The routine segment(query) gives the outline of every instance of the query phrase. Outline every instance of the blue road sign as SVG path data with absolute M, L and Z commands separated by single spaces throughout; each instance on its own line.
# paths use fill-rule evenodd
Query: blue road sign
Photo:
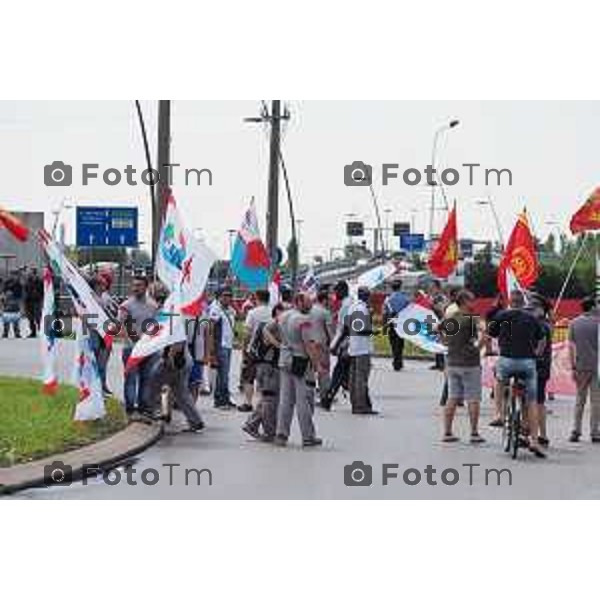
M 76 219 L 77 223 L 77 247 L 138 247 L 138 209 L 134 207 L 111 207 L 107 208 L 97 207 L 77 207 Z
M 422 252 L 425 248 L 425 238 L 424 234 L 417 234 L 405 233 L 400 236 L 400 248 L 408 252 Z

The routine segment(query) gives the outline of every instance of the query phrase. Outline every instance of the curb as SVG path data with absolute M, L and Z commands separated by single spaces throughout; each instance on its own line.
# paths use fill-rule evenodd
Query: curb
M 103 469 L 113 468 L 127 459 L 142 452 L 154 444 L 162 437 L 164 429 L 162 424 L 155 423 L 147 424 L 140 422 L 129 423 L 126 428 L 108 438 L 75 450 L 52 456 L 22 465 L 0 469 L 0 496 L 12 494 L 16 492 L 35 487 L 48 487 L 44 475 L 44 466 L 59 460 L 72 467 L 72 482 L 82 480 L 84 465 L 93 465 Z M 137 438 L 131 445 L 120 448 L 116 441 L 120 441 L 125 436 Z M 100 455 L 100 459 L 82 461 L 82 454 L 93 454 L 95 450 Z M 2 484 L 4 470 L 4 476 L 12 471 L 14 482 Z M 112 442 L 117 446 L 118 450 L 102 447 Z M 13 475 L 20 470 L 26 471 L 23 477 Z

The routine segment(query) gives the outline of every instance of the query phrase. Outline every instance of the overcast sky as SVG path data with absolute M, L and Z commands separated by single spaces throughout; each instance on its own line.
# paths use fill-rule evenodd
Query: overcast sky
M 381 186 L 381 163 L 399 163 L 400 171 L 414 167 L 423 170 L 431 161 L 433 132 L 451 118 L 460 119 L 460 125 L 440 138 L 439 166 L 460 169 L 461 183 L 447 188 L 449 198 L 458 202 L 460 237 L 498 238 L 489 208 L 477 204 L 475 199 L 492 195 L 507 236 L 522 205 L 528 206 L 536 233 L 543 237 L 555 227 L 548 221 L 559 221 L 565 229 L 571 214 L 600 181 L 598 142 L 600 135 L 600 105 L 596 102 L 462 102 L 288 101 L 292 119 L 285 128 L 283 146 L 298 216 L 302 221 L 303 259 L 344 244 L 344 214 L 357 213 L 370 225 L 375 221 L 368 189 L 343 185 L 344 165 L 360 159 L 374 166 L 375 189 L 382 209 L 390 208 L 389 219 L 411 221 L 411 213 L 418 231 L 428 230 L 429 188 L 425 185 L 410 187 L 400 179 Z M 0 205 L 10 208 L 51 212 L 64 198 L 81 205 L 139 205 L 142 217 L 143 239 L 148 240 L 150 208 L 148 190 L 138 177 L 146 163 L 133 102 L 4 102 L 0 102 Z M 183 177 L 176 174 L 174 190 L 191 228 L 202 228 L 207 240 L 220 255 L 227 255 L 227 229 L 237 228 L 251 195 L 256 197 L 261 227 L 264 235 L 268 161 L 268 136 L 265 126 L 243 123 L 243 117 L 258 115 L 261 101 L 174 101 L 172 120 L 172 160 L 187 168 L 209 168 L 213 174 L 213 185 L 183 185 Z M 107 186 L 101 178 L 84 187 L 81 183 L 81 163 L 100 163 L 100 172 L 108 168 L 124 169 L 130 163 L 137 171 L 138 186 Z M 58 159 L 74 166 L 74 184 L 70 187 L 46 187 L 43 182 L 43 166 Z M 485 185 L 483 171 L 475 175 L 474 186 L 468 186 L 468 173 L 461 163 L 481 163 L 483 168 L 511 169 L 514 184 Z M 155 157 L 157 102 L 143 101 L 143 107 Z M 289 220 L 283 186 L 281 198 L 281 235 L 283 247 L 289 238 Z M 64 214 L 69 240 L 73 241 L 74 214 Z M 439 213 L 436 228 L 441 228 L 444 217 Z

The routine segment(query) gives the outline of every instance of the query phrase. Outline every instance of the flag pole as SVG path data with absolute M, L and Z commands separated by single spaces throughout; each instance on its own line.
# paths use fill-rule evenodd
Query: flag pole
M 580 246 L 573 260 L 560 291 L 553 310 L 553 318 L 558 314 L 558 310 L 561 303 L 567 287 L 572 277 L 575 268 L 587 243 L 588 238 L 586 233 L 584 232 Z M 596 283 L 598 289 L 598 259 L 596 255 Z

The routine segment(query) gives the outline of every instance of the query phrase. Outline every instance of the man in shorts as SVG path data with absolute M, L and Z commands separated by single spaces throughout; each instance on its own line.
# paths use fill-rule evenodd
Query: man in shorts
M 453 432 L 453 423 L 457 405 L 467 403 L 469 413 L 471 434 L 470 438 L 471 444 L 479 444 L 485 441 L 478 432 L 482 386 L 481 359 L 481 347 L 483 342 L 474 305 L 475 297 L 469 290 L 462 290 L 456 294 L 457 310 L 448 318 L 443 321 L 440 327 L 444 342 L 448 348 L 448 353 L 446 358 L 448 390 L 448 400 L 444 408 L 444 430 L 443 441 L 449 443 L 460 440 Z
M 489 314 L 488 333 L 498 339 L 500 355 L 496 369 L 497 386 L 495 391 L 496 417 L 489 425 L 503 427 L 503 422 L 505 390 L 511 378 L 518 376 L 523 378 L 526 388 L 525 400 L 527 404 L 527 412 L 530 438 L 529 449 L 538 459 L 547 457 L 539 445 L 539 420 L 537 384 L 537 359 L 543 352 L 545 344 L 544 331 L 538 319 L 525 308 L 525 296 L 521 290 L 513 290 L 510 295 L 510 308 L 497 310 Z

